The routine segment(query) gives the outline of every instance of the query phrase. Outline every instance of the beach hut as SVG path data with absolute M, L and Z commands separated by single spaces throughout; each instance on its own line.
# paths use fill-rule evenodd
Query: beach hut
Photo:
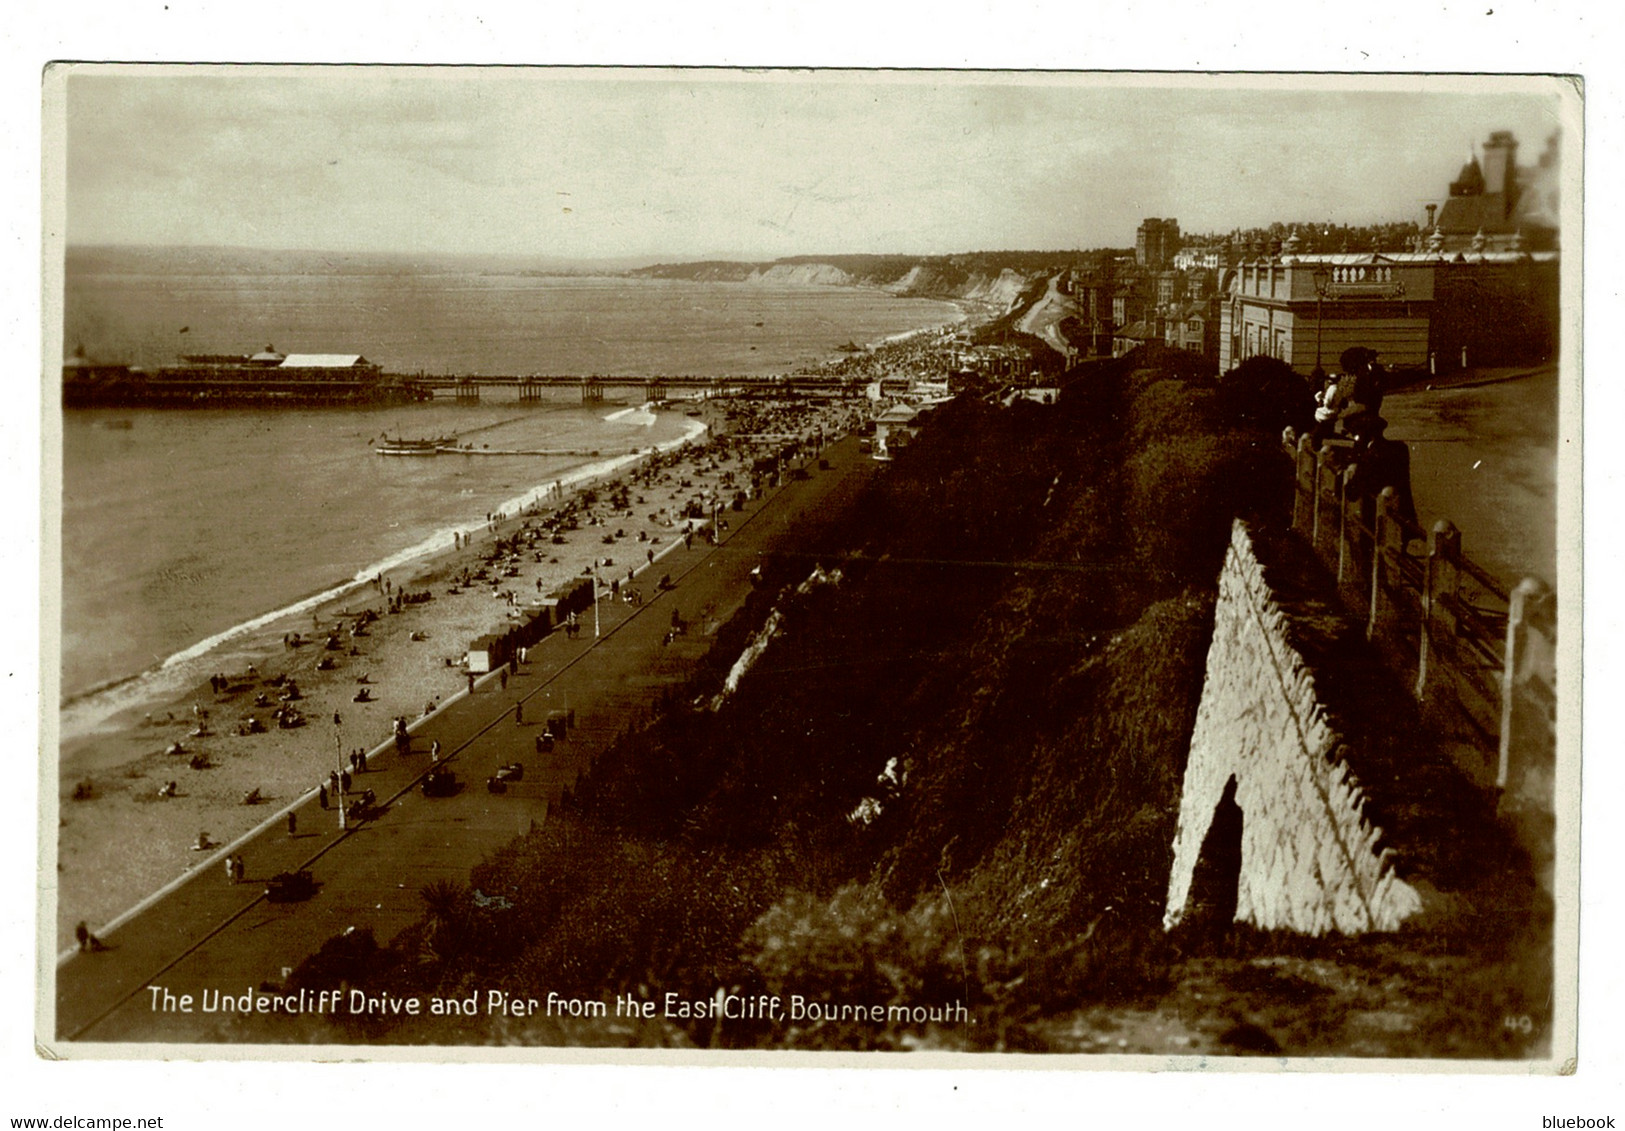
M 496 637 L 487 635 L 477 639 L 470 644 L 467 655 L 468 671 L 475 674 L 490 673 L 500 662 L 496 656 L 498 641 Z

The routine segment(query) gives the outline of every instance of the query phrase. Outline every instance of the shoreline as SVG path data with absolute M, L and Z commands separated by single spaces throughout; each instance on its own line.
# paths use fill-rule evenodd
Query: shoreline
M 57 707 L 63 741 L 84 739 L 109 726 L 121 725 L 120 716 L 140 709 L 142 698 L 165 698 L 166 688 L 137 686 L 154 680 L 190 661 L 201 660 L 237 640 L 303 615 L 363 590 L 378 575 L 412 568 L 437 556 L 455 551 L 453 535 L 483 526 L 485 521 L 475 516 L 458 528 L 443 527 L 411 546 L 366 564 L 351 577 L 305 594 L 273 610 L 257 614 L 179 649 L 152 665 L 63 697 Z M 623 455 L 587 459 L 498 504 L 495 513 L 516 515 L 550 500 L 562 506 L 569 494 L 590 488 L 594 481 L 615 475 L 630 466 L 691 444 L 703 437 L 710 426 L 693 421 L 682 436 Z M 97 697 L 111 697 L 120 691 L 133 692 L 127 701 L 96 703 Z M 649 410 L 647 404 L 626 409 L 623 413 Z M 68 724 L 71 713 L 93 716 L 74 719 Z
M 345 749 L 371 749 L 387 738 L 391 718 L 425 718 L 465 687 L 464 653 L 471 640 L 501 627 L 522 602 L 599 568 L 605 584 L 635 586 L 627 571 L 650 568 L 694 520 L 749 486 L 754 459 L 801 442 L 752 440 L 759 433 L 838 436 L 864 416 L 862 401 L 766 402 L 719 400 L 700 403 L 703 416 L 680 438 L 640 453 L 591 463 L 516 495 L 498 518 L 453 540 L 452 533 L 389 568 L 258 617 L 195 657 L 155 671 L 174 675 L 110 707 L 94 726 L 69 734 L 57 710 L 56 795 L 41 810 L 57 823 L 55 900 L 57 941 L 66 946 L 76 921 L 105 924 L 152 892 L 189 874 L 212 855 L 188 850 L 202 830 L 212 843 L 230 842 L 317 785 Z M 302 724 L 283 729 L 269 715 L 288 682 L 296 683 Z M 524 553 L 506 558 L 498 575 L 469 584 L 464 575 L 489 569 L 498 544 L 524 544 Z M 580 524 L 561 537 L 539 539 L 538 529 L 562 513 Z M 267 729 L 251 734 L 237 733 L 250 714 Z M 229 676 L 228 690 L 210 684 L 217 672 Z M 281 638 L 296 631 L 304 638 L 298 647 Z M 359 629 L 356 617 L 365 610 L 373 618 Z M 364 703 L 353 698 L 361 686 L 371 693 Z M 392 610 L 393 596 L 413 598 Z M 339 644 L 320 644 L 329 632 Z

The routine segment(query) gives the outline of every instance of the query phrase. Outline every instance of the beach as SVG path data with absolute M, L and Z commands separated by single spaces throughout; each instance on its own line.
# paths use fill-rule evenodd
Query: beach
M 213 853 L 197 846 L 228 844 L 319 787 L 357 751 L 370 753 L 387 742 L 395 719 L 417 720 L 469 690 L 465 652 L 476 637 L 502 630 L 549 591 L 597 571 L 603 600 L 630 600 L 659 583 L 661 555 L 729 514 L 732 498 L 769 489 L 769 457 L 802 456 L 866 420 L 866 405 L 849 401 L 712 400 L 682 404 L 692 424 L 682 445 L 621 460 L 569 489 L 541 483 L 513 509 L 365 582 L 297 604 L 196 656 L 205 675 L 157 701 L 137 704 L 62 739 L 58 767 L 55 920 L 59 947 L 71 946 L 77 922 L 105 931 L 146 896 L 187 875 Z

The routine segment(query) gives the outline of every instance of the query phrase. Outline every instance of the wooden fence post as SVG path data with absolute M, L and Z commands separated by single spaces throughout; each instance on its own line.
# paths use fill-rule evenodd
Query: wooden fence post
M 1339 586 L 1346 582 L 1351 565 L 1350 560 L 1351 555 L 1349 510 L 1351 497 L 1349 489 L 1356 475 L 1356 468 L 1351 465 L 1344 469 L 1337 479 L 1338 485 L 1338 551 L 1336 577 Z
M 1366 634 L 1368 639 L 1374 638 L 1380 623 L 1393 603 L 1384 592 L 1385 565 L 1389 556 L 1402 550 L 1404 535 L 1402 523 L 1397 513 L 1397 495 L 1393 487 L 1384 487 L 1375 500 L 1371 550 L 1371 580 L 1369 616 Z
M 1315 464 L 1315 451 L 1313 438 L 1307 433 L 1297 437 L 1295 444 L 1294 491 L 1292 518 L 1292 528 L 1300 534 L 1305 533 L 1312 514 L 1312 505 L 1310 498 L 1312 491 L 1312 477 Z
M 1321 548 L 1322 517 L 1329 495 L 1334 500 L 1339 493 L 1336 485 L 1335 470 L 1332 466 L 1330 449 L 1323 447 L 1315 452 L 1315 460 L 1311 543 L 1318 555 Z M 1326 491 L 1326 477 L 1329 471 L 1333 475 L 1331 492 Z
M 1525 736 L 1532 721 L 1521 716 L 1522 685 L 1538 674 L 1534 670 L 1539 651 L 1531 638 L 1532 621 L 1549 621 L 1549 609 L 1542 607 L 1551 600 L 1552 592 L 1544 583 L 1532 578 L 1525 578 L 1510 593 L 1502 683 L 1501 720 L 1496 788 L 1502 792 L 1507 788 L 1513 746 L 1527 743 Z
M 1419 635 L 1418 674 L 1414 694 L 1419 700 L 1424 699 L 1432 654 L 1432 639 L 1436 611 L 1447 611 L 1449 598 L 1454 596 L 1457 580 L 1456 558 L 1460 548 L 1460 532 L 1447 520 L 1439 520 L 1433 526 L 1428 539 L 1428 554 L 1421 597 L 1421 621 Z

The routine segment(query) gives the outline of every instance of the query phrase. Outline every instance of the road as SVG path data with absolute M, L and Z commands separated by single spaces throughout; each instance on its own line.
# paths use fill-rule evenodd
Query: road
M 1382 414 L 1389 422 L 1387 435 L 1410 445 L 1413 490 L 1421 523 L 1429 529 L 1439 518 L 1450 519 L 1462 533 L 1462 549 L 1510 588 L 1527 575 L 1557 583 L 1559 426 L 1559 381 L 1555 367 L 1534 370 L 1486 371 L 1478 381 L 1392 392 L 1384 398 Z
M 1034 304 L 1023 317 L 1017 327 L 1020 331 L 1038 336 L 1063 356 L 1069 356 L 1072 348 L 1058 330 L 1058 323 L 1067 317 L 1076 315 L 1076 304 L 1059 290 L 1061 274 L 1057 273 L 1049 279 L 1046 294 Z
M 53 1017 L 41 1027 L 62 1042 L 132 1042 L 203 1043 L 223 1039 L 227 1018 L 198 1010 L 204 990 L 239 995 L 264 983 L 276 984 L 329 938 L 351 928 L 371 930 L 381 945 L 422 915 L 421 889 L 438 879 L 466 882 L 471 867 L 537 823 L 622 730 L 650 714 L 661 687 L 682 680 L 750 590 L 750 572 L 766 555 L 798 553 L 798 524 L 809 516 L 849 501 L 882 466 L 860 455 L 851 436 L 820 453 L 831 466 L 795 480 L 729 518 L 732 528 L 718 547 L 701 541 L 666 555 L 650 572 L 671 574 L 676 588 L 660 595 L 647 580 L 642 587 L 651 597 L 637 610 L 621 602 L 601 601 L 601 637 L 594 638 L 589 616 L 577 641 L 558 632 L 530 651 L 526 667 L 505 685 L 488 678 L 473 695 L 457 698 L 414 730 L 413 753 L 369 756 L 370 772 L 356 777 L 355 790 L 371 788 L 385 808 L 379 817 L 340 831 L 336 813 L 308 802 L 296 810 L 297 831 L 291 836 L 281 816 L 238 849 L 246 864 L 246 883 L 229 884 L 222 869 L 201 870 L 110 934 L 106 951 L 73 955 L 57 965 Z M 273 904 L 264 899 L 264 882 L 272 873 L 309 867 L 320 887 L 309 901 Z M 426 799 L 413 786 L 429 770 L 429 744 L 435 739 L 464 787 L 452 797 Z M 550 710 L 574 710 L 577 727 L 547 755 L 537 753 L 535 741 Z M 488 792 L 484 783 L 499 765 L 522 761 L 525 777 L 501 796 Z M 193 995 L 193 1011 L 165 1010 L 166 995 Z M 673 610 L 678 610 L 688 629 L 668 645 Z

